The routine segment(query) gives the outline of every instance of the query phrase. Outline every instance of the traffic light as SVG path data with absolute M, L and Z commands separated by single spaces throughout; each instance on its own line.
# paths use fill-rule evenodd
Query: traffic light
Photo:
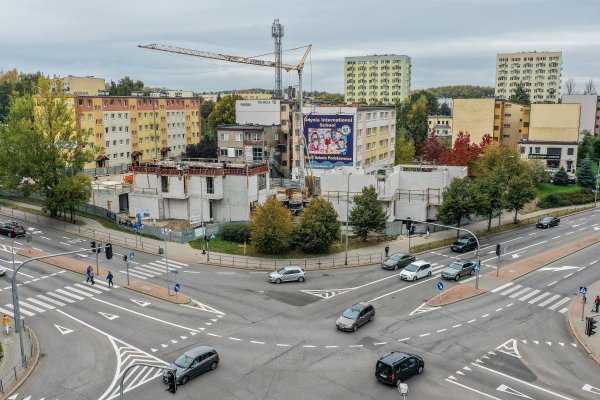
M 127 262 L 128 258 L 128 256 L 127 255 L 123 255 L 123 261 Z
M 106 245 L 106 259 L 110 260 L 113 256 L 112 244 L 108 243 Z
M 177 384 L 176 380 L 175 371 L 169 370 L 167 370 L 165 376 L 166 382 L 168 386 L 166 390 L 167 391 L 172 394 L 175 394 L 177 390 Z
M 586 335 L 591 337 L 593 335 L 597 332 L 595 332 L 596 328 L 597 322 L 594 318 L 590 317 L 587 317 L 586 327 L 585 332 Z
M 409 232 L 410 232 L 412 225 L 412 221 L 409 216 L 405 221 L 406 225 L 407 228 Z
M 501 255 L 501 245 L 498 243 L 496 246 L 496 255 L 499 256 Z
M 91 241 L 90 245 L 91 249 L 91 251 L 95 253 L 97 252 L 96 249 L 96 243 L 95 241 Z

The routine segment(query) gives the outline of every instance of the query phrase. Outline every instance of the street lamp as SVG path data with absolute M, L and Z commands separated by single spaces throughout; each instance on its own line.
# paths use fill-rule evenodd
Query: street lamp
M 349 200 L 350 180 L 350 176 L 353 174 L 351 173 L 348 174 L 347 183 L 347 196 L 346 217 L 346 224 L 345 251 L 345 261 L 344 265 L 348 266 L 348 236 L 349 210 L 349 206 L 350 198 Z
M 26 361 L 24 350 L 23 338 L 22 329 L 23 327 L 20 315 L 20 311 L 18 303 L 18 295 L 16 279 L 17 267 L 16 269 L 15 256 L 14 243 L 16 239 L 22 238 L 25 234 L 21 234 L 14 237 L 11 242 L 12 265 L 13 269 L 12 290 L 12 295 L 14 315 L 15 330 L 19 333 L 20 350 L 21 354 L 22 365 L 25 366 Z
M 167 246 L 167 235 L 170 234 L 171 230 L 167 228 L 162 228 L 162 232 L 164 236 L 164 240 L 165 248 L 164 247 L 165 253 L 166 272 L 167 292 L 169 296 L 170 294 L 170 289 L 169 284 L 170 286 L 169 275 L 169 267 L 168 263 Z

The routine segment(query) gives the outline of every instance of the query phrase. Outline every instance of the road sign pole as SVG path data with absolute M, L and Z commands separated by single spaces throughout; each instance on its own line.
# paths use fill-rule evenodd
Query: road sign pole
M 499 268 L 500 260 L 500 255 L 498 255 L 497 258 L 497 264 L 496 277 L 500 276 L 499 275 L 499 270 L 500 266 Z
M 585 306 L 586 300 L 586 295 L 584 294 L 582 294 L 582 310 L 581 321 L 584 321 Z
M 129 287 L 130 283 L 129 266 L 129 261 L 126 261 L 127 280 L 127 284 Z

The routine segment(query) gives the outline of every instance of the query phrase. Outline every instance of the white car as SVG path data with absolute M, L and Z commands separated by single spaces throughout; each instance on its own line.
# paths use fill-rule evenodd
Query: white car
M 6 274 L 7 270 L 5 267 L 1 266 L 0 267 L 0 276 L 2 276 Z
M 305 282 L 305 272 L 301 267 L 297 266 L 287 266 L 289 267 L 284 267 L 276 271 L 269 274 L 269 282 L 279 283 L 287 281 L 292 281 Z
M 425 261 L 418 260 L 420 261 L 414 261 L 401 271 L 400 275 L 400 279 L 410 281 L 415 281 L 420 278 L 427 277 L 432 275 L 432 268 L 431 264 Z

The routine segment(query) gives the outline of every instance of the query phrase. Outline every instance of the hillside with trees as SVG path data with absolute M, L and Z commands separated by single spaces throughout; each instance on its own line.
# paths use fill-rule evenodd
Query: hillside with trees
M 444 86 L 429 88 L 425 90 L 434 94 L 438 98 L 473 98 L 494 97 L 494 87 L 467 85 L 457 85 L 455 86 Z

